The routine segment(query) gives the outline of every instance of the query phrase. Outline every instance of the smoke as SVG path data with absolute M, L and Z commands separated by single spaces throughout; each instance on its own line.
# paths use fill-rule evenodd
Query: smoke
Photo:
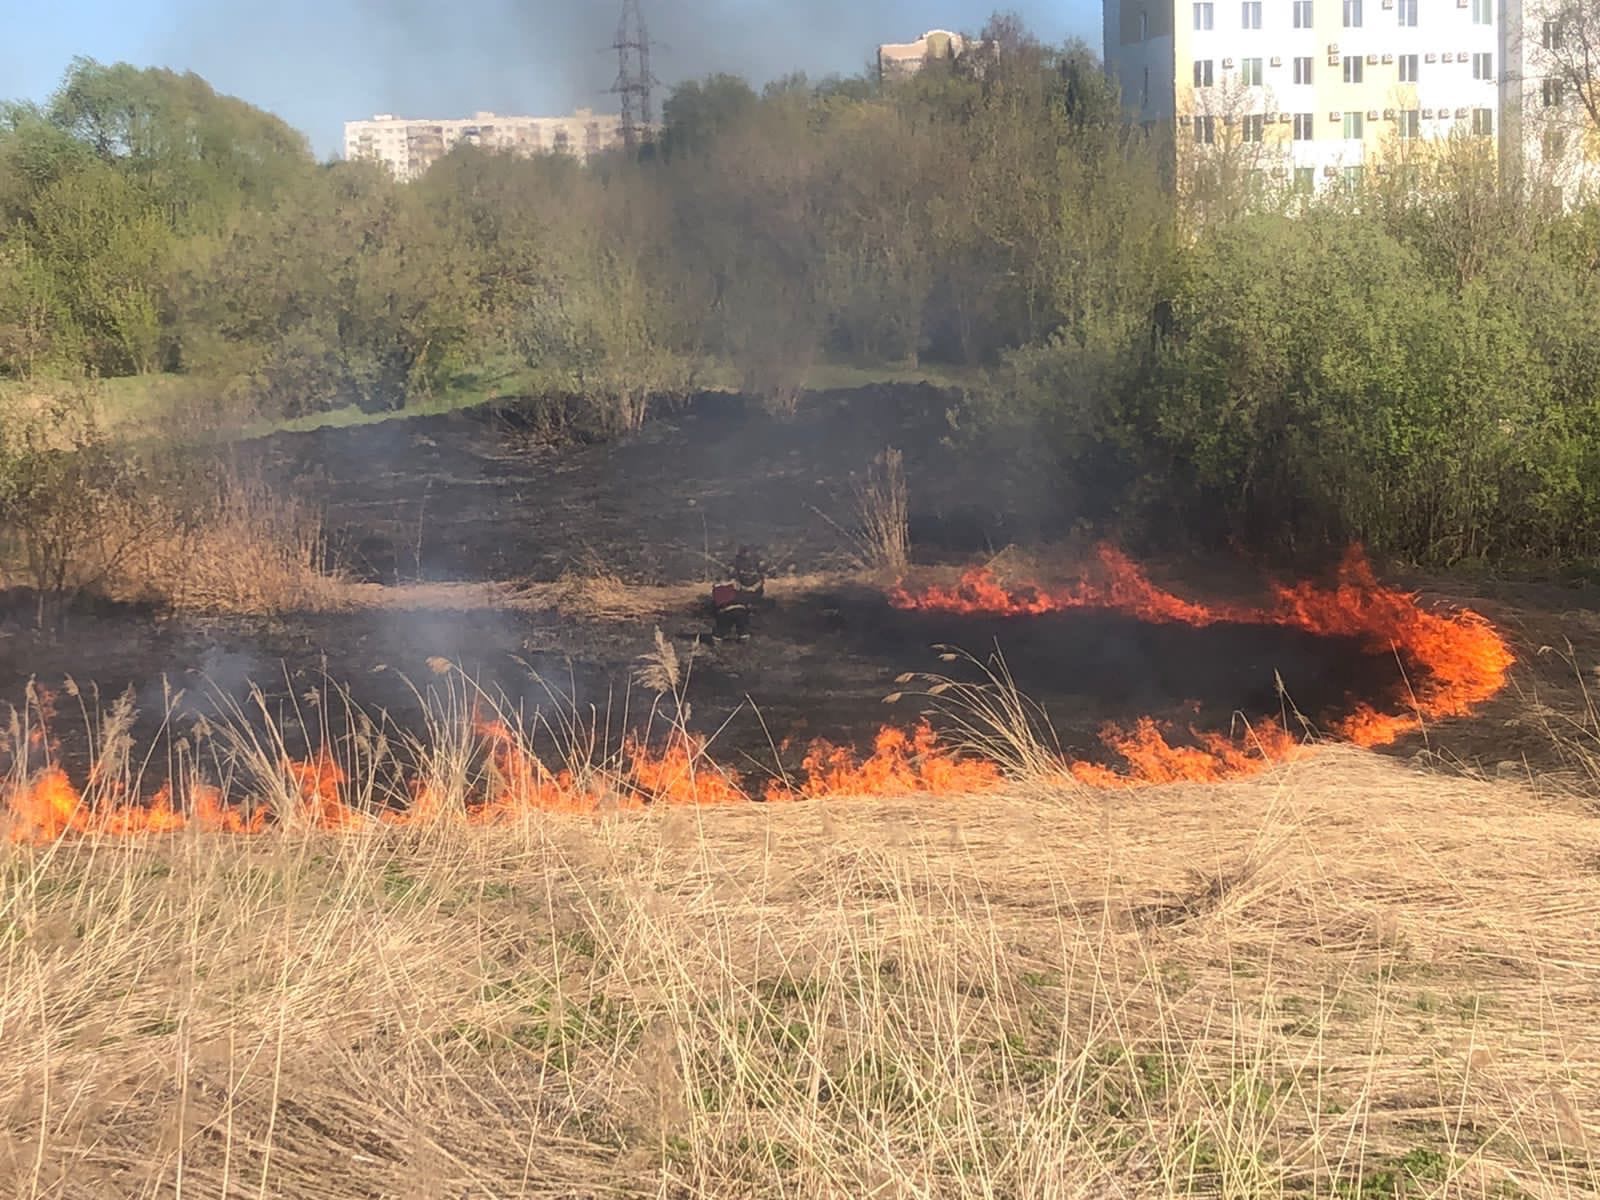
M 308 135 L 320 156 L 339 152 L 343 122 L 386 111 L 405 116 L 465 116 L 479 110 L 556 115 L 583 106 L 615 111 L 616 55 L 611 52 L 622 0 L 288 0 L 266 5 L 215 4 L 210 0 L 144 0 L 123 8 L 125 55 L 137 63 L 197 71 L 219 89 L 277 113 Z M 1037 0 L 939 0 L 931 5 L 898 0 L 643 0 L 643 11 L 657 48 L 653 65 L 663 99 L 675 83 L 714 72 L 732 72 L 759 84 L 800 70 L 813 77 L 862 72 L 881 42 L 911 40 L 930 27 L 977 30 L 996 7 L 1015 8 L 1042 39 L 1098 36 L 1099 7 L 1083 0 L 1068 6 Z

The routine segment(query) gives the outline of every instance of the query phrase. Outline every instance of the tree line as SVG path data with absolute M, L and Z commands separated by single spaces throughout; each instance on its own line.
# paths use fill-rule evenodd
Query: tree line
M 781 80 L 760 89 L 726 74 L 683 84 L 670 95 L 659 140 L 638 156 L 516 158 L 460 147 L 412 184 L 371 163 L 317 163 L 296 131 L 190 76 L 78 61 L 48 104 L 9 106 L 0 120 L 0 377 L 186 374 L 239 411 L 277 419 L 341 405 L 398 409 L 490 359 L 524 364 L 550 393 L 582 397 L 607 430 L 635 427 L 655 403 L 692 391 L 709 362 L 732 367 L 748 393 L 785 412 L 817 361 L 965 365 L 981 380 L 964 403 L 968 436 L 1015 431 L 1084 517 L 1150 539 L 1237 541 L 1274 552 L 1359 540 L 1423 564 L 1600 558 L 1600 213 L 1523 194 L 1470 142 L 1451 145 L 1397 179 L 1310 201 L 1223 179 L 1203 198 L 1174 181 L 1160 132 L 1130 125 L 1097 58 L 1082 45 L 1042 46 L 1013 20 L 996 18 L 968 54 L 887 86 L 871 78 Z

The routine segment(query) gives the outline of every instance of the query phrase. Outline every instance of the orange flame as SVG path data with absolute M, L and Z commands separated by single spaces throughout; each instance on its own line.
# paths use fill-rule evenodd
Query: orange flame
M 705 740 L 677 730 L 660 752 L 653 752 L 637 740 L 630 740 L 626 747 L 631 764 L 631 781 L 636 791 L 659 803 L 675 805 L 724 805 L 749 801 L 739 774 L 718 768 L 707 755 Z
M 1016 616 L 1095 608 L 1123 613 L 1151 623 L 1275 625 L 1320 635 L 1361 638 L 1370 653 L 1397 654 L 1412 672 L 1411 711 L 1385 712 L 1363 703 L 1335 727 L 1338 735 L 1360 746 L 1384 745 L 1432 720 L 1466 715 L 1502 689 L 1514 658 L 1500 635 L 1476 612 L 1425 612 L 1415 596 L 1379 585 L 1359 548 L 1348 552 L 1332 588 L 1306 583 L 1275 586 L 1266 605 L 1218 607 L 1187 601 L 1152 584 L 1137 566 L 1112 547 L 1099 549 L 1100 576 L 1054 592 L 1031 586 L 1006 588 L 985 571 L 970 572 L 955 589 L 893 590 L 889 600 L 901 609 Z M 505 723 L 474 721 L 488 754 L 487 781 L 462 814 L 472 825 L 498 825 L 536 812 L 592 813 L 609 808 L 638 809 L 650 804 L 727 806 L 754 800 L 740 775 L 715 764 L 704 739 L 678 729 L 659 750 L 634 737 L 624 742 L 621 771 L 552 772 Z M 46 751 L 46 766 L 12 786 L 5 799 L 12 842 L 47 843 L 69 834 L 124 836 L 181 830 L 250 835 L 266 829 L 268 809 L 240 810 L 209 784 L 191 783 L 187 805 L 176 804 L 169 784 L 144 804 L 125 802 L 116 788 L 97 786 L 109 799 L 91 806 L 58 765 L 44 719 L 27 749 Z M 772 781 L 762 795 L 767 802 L 867 795 L 977 793 L 1002 783 L 997 764 L 954 754 L 924 721 L 909 731 L 885 726 L 865 759 L 821 739 L 810 744 L 797 781 Z M 1095 788 L 1125 788 L 1186 781 L 1211 782 L 1248 776 L 1304 752 L 1305 747 L 1273 718 L 1256 723 L 1241 736 L 1191 730 L 1193 745 L 1173 745 L 1169 728 L 1143 717 L 1131 730 L 1108 724 L 1100 738 L 1126 765 L 1120 770 L 1075 759 L 1063 764 L 1062 778 Z M 281 764 L 301 816 L 314 829 L 339 832 L 373 820 L 345 797 L 346 772 L 326 747 L 309 761 Z M 439 819 L 446 805 L 435 783 L 413 780 L 409 808 L 376 817 L 387 825 L 406 825 Z M 45 693 L 36 707 L 48 719 L 51 698 Z
M 766 796 L 769 802 L 797 798 L 816 799 L 841 796 L 969 793 L 985 791 L 1001 782 L 1000 770 L 990 761 L 958 758 L 938 746 L 935 731 L 924 721 L 910 732 L 887 726 L 876 735 L 873 754 L 861 761 L 849 750 L 819 739 L 813 742 L 803 760 L 804 781 L 792 786 L 778 780 L 769 785 Z
M 1234 739 L 1220 733 L 1191 731 L 1198 745 L 1175 747 L 1169 743 L 1161 727 L 1151 718 L 1141 718 L 1131 732 L 1111 724 L 1101 730 L 1101 741 L 1126 761 L 1128 769 L 1123 773 L 1089 762 L 1075 761 L 1069 764 L 1068 774 L 1077 781 L 1096 788 L 1109 789 L 1184 782 L 1216 782 L 1255 775 L 1273 764 L 1295 758 L 1304 748 L 1274 719 L 1252 727 L 1243 738 Z
M 14 790 L 6 801 L 10 822 L 8 837 L 14 843 L 35 844 L 53 842 L 68 833 L 116 837 L 177 832 L 191 827 L 207 833 L 257 834 L 266 828 L 266 812 L 263 808 L 247 815 L 242 809 L 226 805 L 219 789 L 199 783 L 192 789 L 187 813 L 175 806 L 171 785 L 165 785 L 146 803 L 112 803 L 102 807 L 91 807 L 59 767 L 51 766 L 40 771 L 30 782 Z
M 341 794 L 342 785 L 346 782 L 346 773 L 334 760 L 330 752 L 325 748 L 310 762 L 285 761 L 282 769 L 297 789 L 300 812 L 314 828 L 331 831 L 349 828 L 363 823 L 363 815 L 346 803 Z
M 9 836 L 15 842 L 52 841 L 68 832 L 84 832 L 88 826 L 88 813 L 83 805 L 81 795 L 60 768 L 52 766 L 40 771 L 32 781 L 13 792 L 8 801 L 12 821 Z
M 1269 605 L 1210 607 L 1187 601 L 1154 585 L 1132 561 L 1113 547 L 1103 546 L 1097 551 L 1103 577 L 1051 593 L 1032 586 L 1005 589 L 986 571 L 969 572 L 955 589 L 931 588 L 917 594 L 896 587 L 889 600 L 900 609 L 1009 616 L 1036 615 L 1078 609 L 1097 609 L 1127 614 L 1147 622 L 1207 626 L 1224 623 L 1282 626 L 1317 635 L 1355 637 L 1365 641 L 1369 653 L 1397 653 L 1417 676 L 1410 712 L 1387 714 L 1364 704 L 1335 728 L 1341 737 L 1363 747 L 1386 745 L 1428 721 L 1466 715 L 1502 690 L 1515 659 L 1506 643 L 1487 621 L 1469 609 L 1446 615 L 1422 610 L 1415 595 L 1379 585 L 1361 548 L 1351 547 L 1340 565 L 1335 586 L 1326 589 L 1309 582 L 1274 586 Z M 1142 725 L 1134 740 L 1154 732 Z M 1120 732 L 1111 741 L 1127 740 Z

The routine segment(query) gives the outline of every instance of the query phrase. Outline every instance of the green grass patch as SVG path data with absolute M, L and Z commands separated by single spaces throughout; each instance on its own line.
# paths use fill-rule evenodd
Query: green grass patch
M 501 355 L 462 368 L 432 394 L 411 399 L 402 408 L 367 412 L 352 404 L 295 418 L 251 420 L 224 440 L 248 440 L 280 433 L 356 427 L 464 410 L 493 401 L 562 392 L 571 385 L 563 378 Z M 101 417 L 110 427 L 137 430 L 170 426 L 169 415 L 182 410 L 184 403 L 209 392 L 220 394 L 225 384 L 201 376 L 158 374 L 107 379 L 96 382 Z M 980 370 L 939 364 L 920 366 L 827 360 L 811 367 L 804 386 L 811 391 L 847 390 L 895 384 L 926 384 L 953 389 L 974 385 L 982 378 Z M 740 372 L 728 363 L 711 361 L 697 369 L 693 386 L 708 391 L 736 393 L 740 388 Z

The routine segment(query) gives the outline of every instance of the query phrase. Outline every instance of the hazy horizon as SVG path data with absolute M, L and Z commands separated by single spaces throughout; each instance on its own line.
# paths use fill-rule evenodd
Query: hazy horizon
M 615 112 L 616 57 L 611 51 L 622 0 L 590 0 L 568 5 L 510 0 L 286 0 L 275 6 L 214 5 L 200 0 L 92 0 L 50 7 L 0 0 L 0 17 L 11 32 L 0 43 L 0 99 L 43 101 L 56 89 L 74 56 L 199 73 L 217 89 L 277 114 L 307 135 L 319 159 L 340 153 L 344 122 L 386 113 L 412 117 L 466 117 L 478 111 L 555 116 L 582 107 Z M 927 6 L 896 0 L 864 4 L 830 0 L 784 5 L 769 0 L 642 0 L 657 50 L 653 66 L 664 96 L 679 81 L 722 70 L 743 75 L 758 84 L 800 70 L 814 77 L 862 72 L 879 42 L 911 40 L 932 27 L 976 31 L 996 8 L 1013 8 L 1048 42 L 1076 36 L 1098 45 L 1101 9 L 1087 0 L 998 4 L 991 0 L 940 0 Z

